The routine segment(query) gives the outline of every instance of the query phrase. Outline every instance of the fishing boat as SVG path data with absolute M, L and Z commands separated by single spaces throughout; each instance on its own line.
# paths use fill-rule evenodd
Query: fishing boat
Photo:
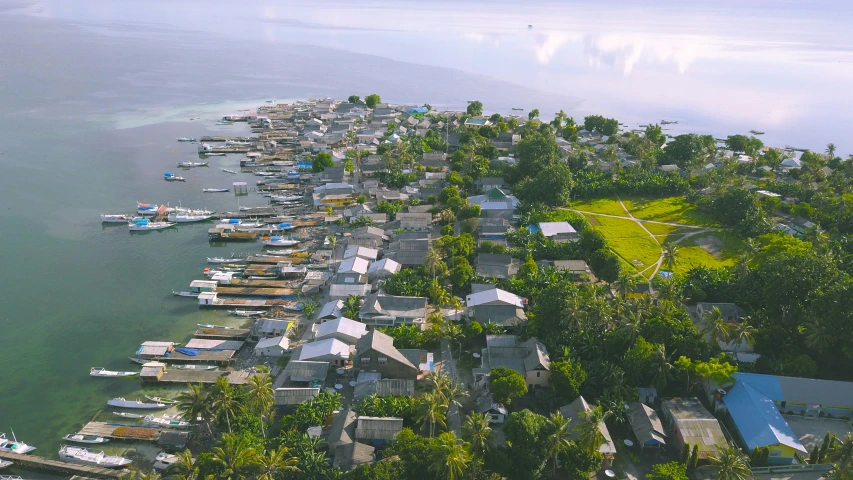
M 152 222 L 147 219 L 138 219 L 128 223 L 129 231 L 133 232 L 136 231 L 145 231 L 162 230 L 176 225 L 176 223 L 170 222 Z
M 251 142 L 240 141 L 232 140 L 226 140 L 225 145 L 228 146 L 242 146 L 251 145 Z
M 228 125 L 233 125 L 233 122 L 227 121 L 223 121 L 221 120 L 215 123 L 217 124 L 214 125 L 221 125 L 219 126 Z
M 224 329 L 228 330 L 237 329 L 234 327 L 225 326 L 221 326 L 210 324 L 198 324 L 196 325 L 200 328 L 217 329 Z
M 265 246 L 286 247 L 298 245 L 302 241 L 291 239 L 286 239 L 280 236 L 273 236 L 269 237 L 262 237 L 262 241 Z
M 72 434 L 68 434 L 63 437 L 64 440 L 77 443 L 98 444 L 108 443 L 109 439 L 95 435 Z
M 167 181 L 176 181 L 185 182 L 185 181 L 184 177 L 178 176 L 175 175 L 169 172 L 165 172 L 167 173 L 164 173 L 164 179 Z
M 143 418 L 145 415 L 131 413 L 125 412 L 113 412 L 113 414 L 124 418 L 131 418 L 136 419 Z
M 17 440 L 13 431 L 12 435 L 14 439 L 10 440 L 7 438 L 5 433 L 0 433 L 0 452 L 5 452 L 21 454 L 25 454 L 36 449 L 36 447 L 31 446 Z
M 176 140 L 179 142 L 194 142 L 198 141 L 194 138 L 190 137 L 180 137 Z
M 159 470 L 166 470 L 181 459 L 178 455 L 171 454 L 164 452 L 160 452 L 156 457 L 153 466 L 154 469 Z
M 138 372 L 122 371 L 111 371 L 101 367 L 92 367 L 90 370 L 90 376 L 97 377 L 108 377 L 112 378 L 125 377 L 129 377 L 138 375 Z
M 203 193 L 221 193 L 230 192 L 230 189 L 226 188 L 203 188 Z
M 177 164 L 178 167 L 185 168 L 191 168 L 198 167 L 207 166 L 210 164 L 207 162 L 198 162 L 186 161 L 182 161 Z
M 245 222 L 235 225 L 235 229 L 245 231 L 263 227 L 265 224 L 259 221 L 253 222 Z
M 133 363 L 137 363 L 138 364 L 143 365 L 149 362 L 149 360 L 142 359 L 134 357 L 128 357 Z
M 145 403 L 139 400 L 127 400 L 121 396 L 108 401 L 107 404 L 109 406 L 121 408 L 148 409 L 160 409 L 167 408 L 170 406 L 161 402 L 153 403 Z
M 154 425 L 173 428 L 186 428 L 190 427 L 190 423 L 180 420 L 180 415 L 172 415 L 166 414 L 162 416 L 148 415 L 144 417 L 143 422 L 149 425 Z
M 301 200 L 304 198 L 300 195 L 287 195 L 283 196 L 277 195 L 270 195 L 269 197 L 272 201 L 279 202 L 289 202 Z
M 91 452 L 85 448 L 72 446 L 62 446 L 58 453 L 61 460 L 76 464 L 91 465 L 106 468 L 122 468 L 133 463 L 130 459 L 118 456 L 107 455 L 103 452 Z
M 116 214 L 105 214 L 101 213 L 100 216 L 102 223 L 128 223 L 138 218 L 140 218 L 132 215 Z
M 173 405 L 179 403 L 177 400 L 170 399 L 162 397 L 156 396 L 154 396 L 144 395 L 146 399 L 156 402 L 160 403 L 171 404 Z
M 678 121 L 666 120 L 661 120 L 660 124 L 662 125 L 677 124 L 678 124 Z
M 763 135 L 766 133 L 762 131 L 753 130 L 751 130 L 748 132 L 754 135 Z
M 289 256 L 295 253 L 304 252 L 307 250 L 303 249 L 286 249 L 284 250 L 265 250 L 265 254 L 276 256 Z
M 175 368 L 183 370 L 190 370 L 201 371 L 214 370 L 219 367 L 212 365 L 207 365 L 189 364 L 187 365 L 176 365 Z
M 170 222 L 181 223 L 191 223 L 205 221 L 214 217 L 209 214 L 200 214 L 178 213 L 170 213 L 167 218 Z
M 177 291 L 173 290 L 172 293 L 174 296 L 189 297 L 198 297 L 200 293 L 201 292 L 183 291 Z
M 267 312 L 262 311 L 254 310 L 256 311 L 248 310 L 242 310 L 239 309 L 235 310 L 230 310 L 229 313 L 236 316 L 245 317 L 251 317 L 261 315 Z
M 146 203 L 141 203 L 137 202 L 137 213 L 140 215 L 148 216 L 157 215 L 159 206 Z
M 242 262 L 245 260 L 241 258 L 233 258 L 213 257 L 207 257 L 207 263 L 215 263 L 219 264 L 224 263 L 235 263 Z
M 13 462 L 5 460 L 0 460 L 0 469 L 2 469 L 10 466 L 13 465 Z M 10 478 L 11 479 L 13 477 L 4 477 L 0 476 L 0 479 L 6 478 Z M 19 478 L 21 477 L 16 477 Z
M 271 177 L 277 175 L 277 173 L 275 172 L 261 171 L 256 171 L 252 173 L 256 176 L 265 177 Z

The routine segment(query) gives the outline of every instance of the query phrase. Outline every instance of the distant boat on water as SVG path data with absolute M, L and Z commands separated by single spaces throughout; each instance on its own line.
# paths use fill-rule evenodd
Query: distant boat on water
M 231 190 L 227 188 L 203 188 L 203 193 L 223 193 L 228 192 Z
M 176 140 L 179 142 L 194 142 L 198 141 L 194 138 L 190 137 L 180 137 Z
M 238 172 L 228 169 L 224 168 L 220 169 L 224 172 L 232 174 L 236 174 Z
M 176 225 L 176 223 L 168 222 L 152 222 L 146 219 L 139 219 L 132 222 L 128 223 L 129 230 L 132 232 L 137 231 L 145 231 L 162 230 Z
M 228 312 L 233 315 L 243 317 L 250 317 L 255 316 L 262 315 L 267 312 L 256 310 L 257 311 L 247 310 L 242 310 L 236 309 L 238 310 L 232 310 Z
M 211 219 L 213 215 L 207 214 L 198 214 L 176 213 L 170 213 L 167 218 L 170 222 L 181 223 L 189 223 L 205 221 Z
M 177 176 L 169 172 L 165 172 L 167 173 L 164 173 L 164 179 L 167 181 L 176 181 L 185 182 L 185 178 L 181 176 Z
M 123 408 L 146 409 L 161 409 L 168 408 L 169 405 L 162 403 L 146 403 L 139 400 L 127 400 L 121 396 L 108 401 L 107 405 L 112 407 Z
M 139 218 L 141 218 L 133 215 L 117 214 L 107 214 L 101 213 L 100 216 L 102 223 L 127 223 Z
M 116 415 L 125 418 L 129 418 L 138 419 L 143 418 L 145 415 L 131 413 L 125 412 L 113 412 L 115 416 Z
M 178 167 L 185 168 L 192 168 L 196 167 L 209 166 L 209 162 L 198 162 L 186 161 L 182 161 L 177 164 Z
M 90 376 L 97 377 L 119 378 L 120 377 L 129 377 L 138 375 L 138 372 L 122 371 L 111 371 L 101 367 L 92 367 L 90 370 Z
M 182 370 L 190 370 L 201 371 L 214 370 L 218 368 L 217 366 L 211 365 L 187 364 L 189 365 L 176 365 L 175 368 Z

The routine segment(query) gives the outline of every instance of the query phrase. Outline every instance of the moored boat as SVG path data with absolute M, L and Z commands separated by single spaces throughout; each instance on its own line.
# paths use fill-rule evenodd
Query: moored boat
M 59 458 L 64 461 L 77 464 L 90 465 L 106 468 L 121 468 L 131 464 L 132 460 L 118 456 L 107 455 L 103 452 L 91 452 L 85 448 L 72 446 L 62 446 L 59 452 Z
M 172 293 L 174 296 L 189 297 L 198 297 L 200 293 L 201 292 L 183 291 L 177 291 L 173 290 Z
M 189 428 L 190 423 L 180 420 L 180 415 L 170 415 L 166 414 L 161 416 L 149 415 L 145 416 L 143 420 L 144 423 L 150 425 L 154 425 L 173 428 Z
M 223 168 L 222 167 L 221 171 L 232 174 L 237 174 L 237 172 L 229 169 Z
M 228 330 L 235 329 L 235 327 L 224 326 L 220 326 L 211 324 L 198 324 L 196 325 L 200 328 L 217 329 L 224 329 Z
M 207 214 L 200 214 L 178 213 L 170 213 L 167 218 L 169 222 L 180 223 L 191 223 L 205 221 L 211 219 L 213 215 Z
M 220 264 L 225 263 L 233 263 L 242 262 L 246 259 L 240 258 L 233 258 L 213 257 L 207 257 L 207 262 L 210 263 Z
M 192 168 L 197 167 L 208 166 L 210 162 L 198 162 L 186 161 L 182 161 L 177 164 L 178 167 L 185 168 Z
M 2 469 L 10 466 L 13 465 L 13 462 L 5 460 L 0 459 L 0 469 Z M 5 477 L 0 477 L 0 479 L 4 478 Z
M 194 142 L 198 141 L 194 138 L 190 137 L 180 137 L 176 140 L 179 142 Z
M 134 357 L 128 357 L 131 361 L 138 364 L 143 365 L 149 362 L 149 360 L 142 359 Z
M 13 437 L 12 441 L 7 438 L 5 433 L 0 433 L 0 452 L 5 452 L 21 454 L 25 454 L 36 449 L 36 447 L 31 446 L 17 440 L 13 433 Z
M 229 313 L 236 316 L 245 317 L 251 317 L 261 315 L 267 312 L 258 310 L 242 310 L 238 309 L 236 310 L 230 310 Z
M 152 216 L 157 214 L 159 206 L 146 203 L 141 203 L 137 202 L 137 214 L 145 216 Z
M 217 366 L 209 365 L 190 364 L 186 365 L 176 365 L 175 368 L 182 370 L 192 370 L 199 371 L 214 370 L 218 368 Z
M 95 435 L 71 434 L 67 434 L 62 438 L 67 441 L 79 443 L 96 444 L 108 443 L 109 439 Z
M 176 225 L 176 223 L 170 222 L 152 222 L 147 219 L 138 219 L 128 223 L 128 227 L 130 232 L 139 231 L 145 231 L 162 230 Z
M 203 193 L 220 193 L 229 192 L 230 190 L 231 189 L 223 188 L 203 188 Z
M 271 236 L 269 237 L 262 237 L 262 241 L 265 246 L 277 246 L 286 247 L 298 245 L 302 241 L 291 239 L 286 239 L 280 236 Z
M 180 458 L 178 455 L 170 454 L 166 452 L 161 452 L 155 457 L 155 462 L 152 467 L 157 470 L 166 470 L 172 465 L 180 460 Z
M 176 181 L 185 182 L 185 181 L 184 177 L 175 175 L 169 172 L 165 172 L 167 173 L 164 173 L 164 179 L 167 181 Z
M 156 402 L 160 403 L 171 404 L 173 405 L 179 403 L 177 400 L 170 399 L 162 397 L 156 396 L 154 396 L 144 395 L 146 399 Z
M 139 400 L 127 400 L 121 396 L 108 401 L 107 404 L 109 406 L 121 408 L 148 409 L 160 409 L 167 408 L 170 406 L 161 402 L 153 403 L 146 403 Z
M 133 418 L 135 419 L 144 418 L 145 415 L 131 413 L 125 412 L 112 412 L 116 415 L 125 418 Z
M 288 195 L 284 196 L 276 195 L 270 195 L 269 197 L 272 201 L 281 202 L 288 202 L 302 200 L 304 196 L 298 195 Z
M 90 370 L 90 376 L 97 377 L 109 377 L 113 378 L 124 377 L 129 377 L 138 375 L 138 372 L 122 371 L 111 371 L 101 367 L 92 367 Z
M 107 214 L 101 213 L 100 216 L 102 223 L 128 223 L 140 217 L 132 215 L 116 214 Z

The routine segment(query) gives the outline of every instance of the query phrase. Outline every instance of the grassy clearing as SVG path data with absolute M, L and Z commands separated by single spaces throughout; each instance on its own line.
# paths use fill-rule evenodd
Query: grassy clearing
M 596 222 L 591 222 L 595 227 L 595 229 L 601 232 L 606 238 L 611 239 L 639 237 L 650 237 L 634 220 L 599 216 L 592 215 Z
M 654 264 L 660 258 L 661 250 L 659 245 L 650 237 L 647 235 L 644 237 L 617 239 L 609 240 L 610 245 L 616 254 L 635 267 L 639 271 L 650 265 Z
M 677 227 L 673 226 L 653 223 L 644 222 L 643 224 L 646 229 L 652 234 L 656 236 L 666 235 L 681 234 L 688 233 L 691 229 Z
M 587 212 L 627 217 L 628 215 L 622 207 L 618 199 L 614 198 L 610 198 L 606 199 L 599 199 L 580 201 L 576 201 L 569 204 L 569 208 Z
M 664 222 L 702 226 L 717 226 L 718 224 L 712 219 L 698 210 L 696 206 L 685 201 L 684 197 L 671 197 L 652 199 L 635 198 L 623 199 L 624 204 L 636 218 Z
M 723 232 L 708 232 L 710 233 L 690 237 L 678 246 L 677 262 L 675 268 L 676 273 L 683 273 L 697 266 L 705 266 L 714 268 L 732 266 L 736 264 L 738 256 L 742 251 L 742 241 L 731 234 L 727 235 Z

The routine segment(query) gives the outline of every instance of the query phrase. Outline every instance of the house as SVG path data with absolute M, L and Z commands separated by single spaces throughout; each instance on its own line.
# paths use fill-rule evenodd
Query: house
M 344 252 L 343 258 L 348 259 L 354 257 L 362 258 L 371 262 L 375 261 L 377 259 L 379 251 L 375 249 L 357 246 L 349 246 Z
M 481 354 L 481 367 L 473 369 L 476 385 L 484 385 L 491 369 L 501 366 L 514 370 L 524 376 L 529 389 L 538 386 L 545 386 L 549 385 L 550 367 L 550 359 L 546 348 L 535 337 L 522 342 L 516 335 L 486 335 L 486 345 Z
M 262 318 L 257 320 L 252 330 L 252 336 L 254 340 L 259 340 L 263 338 L 270 338 L 283 336 L 287 336 L 290 332 L 294 325 L 292 321 L 277 319 Z
M 477 398 L 476 407 L 476 412 L 482 415 L 488 413 L 490 423 L 504 423 L 508 414 L 507 409 L 501 404 L 495 402 L 491 393 L 486 392 Z
M 363 297 L 370 293 L 371 289 L 371 285 L 366 282 L 366 276 L 354 276 L 357 274 L 346 274 L 347 276 L 343 277 L 339 276 L 339 281 L 345 282 L 350 281 L 353 283 L 336 283 L 329 286 L 329 298 L 337 300 L 343 300 L 352 296 Z M 354 280 L 356 278 L 359 280 Z
M 484 194 L 466 198 L 469 205 L 479 205 L 481 208 L 481 215 L 488 218 L 498 217 L 510 219 L 520 203 L 518 199 L 512 195 L 508 195 L 499 188 L 493 188 Z
M 640 446 L 641 451 L 646 448 L 659 448 L 666 444 L 666 435 L 661 421 L 654 409 L 640 402 L 631 402 L 626 407 L 626 415 L 633 432 Z
M 379 228 L 371 226 L 363 226 L 365 227 L 360 227 L 353 230 L 350 236 L 351 239 L 369 239 L 374 240 L 380 243 L 388 240 L 388 238 L 383 230 Z
M 559 271 L 567 272 L 573 275 L 591 275 L 591 270 L 588 264 L 583 260 L 555 260 L 553 263 L 554 267 Z
M 326 377 L 329 367 L 329 362 L 323 361 L 312 361 L 290 360 L 284 368 L 283 373 L 285 379 L 294 382 L 306 382 L 323 381 Z
M 337 447 L 348 444 L 355 442 L 356 413 L 350 408 L 340 410 L 335 417 L 329 430 L 327 440 L 329 451 L 333 452 Z
M 332 320 L 338 318 L 342 316 L 342 309 L 345 303 L 341 300 L 333 300 L 323 305 L 316 317 L 318 322 L 323 322 L 328 320 Z
M 306 343 L 295 349 L 292 358 L 299 360 L 327 361 L 335 366 L 342 366 L 346 365 L 349 359 L 351 351 L 351 346 L 335 338 L 328 338 L 320 341 Z
M 411 379 L 375 379 L 356 383 L 353 393 L 353 401 L 357 402 L 366 397 L 372 395 L 379 397 L 398 396 L 414 396 L 414 387 L 415 381 Z
M 670 434 L 669 438 L 676 451 L 681 451 L 685 444 L 698 445 L 698 459 L 706 459 L 711 455 L 717 453 L 717 446 L 726 446 L 726 439 L 718 421 L 700 402 L 697 398 L 673 398 L 662 401 L 661 409 L 666 426 Z
M 431 241 L 427 234 L 427 238 L 405 239 L 400 239 L 392 243 L 389 247 L 389 253 L 394 251 L 393 259 L 403 267 L 415 267 L 422 266 L 429 250 Z
M 488 119 L 468 118 L 463 124 L 465 128 L 479 128 L 484 126 L 488 126 L 492 123 Z
M 729 323 L 740 323 L 746 314 L 745 311 L 734 303 L 718 303 L 698 302 L 696 305 L 697 316 L 701 319 L 715 308 L 719 309 L 724 320 Z
M 358 467 L 360 465 L 375 461 L 375 447 L 359 442 L 352 442 L 338 446 L 333 452 L 332 466 L 340 469 L 341 471 L 346 472 Z
M 353 365 L 363 370 L 377 372 L 385 378 L 400 379 L 415 379 L 419 371 L 418 367 L 393 346 L 393 338 L 377 330 L 372 330 L 359 339 L 356 345 L 356 353 Z
M 486 218 L 481 217 L 477 219 L 477 235 L 478 243 L 484 241 L 489 241 L 497 244 L 506 245 L 506 235 L 510 228 L 510 224 L 508 220 L 500 217 Z
M 164 430 L 161 431 L 160 437 L 158 440 L 158 445 L 164 450 L 168 452 L 176 452 L 186 450 L 190 432 L 184 431 Z
M 518 271 L 518 262 L 513 259 L 510 255 L 504 254 L 493 254 L 481 253 L 477 255 L 476 264 L 476 274 L 481 277 L 499 279 L 508 279 L 515 275 Z
M 360 338 L 367 334 L 366 324 L 343 317 L 328 321 L 321 324 L 315 324 L 314 329 L 314 337 L 315 341 L 330 338 L 334 338 L 351 345 L 355 345 Z
M 427 299 L 423 297 L 392 296 L 379 293 L 374 293 L 366 297 L 359 313 L 359 320 L 371 326 L 423 325 L 426 317 Z
M 282 357 L 289 349 L 289 341 L 287 337 L 283 336 L 267 338 L 260 339 L 254 349 L 254 353 L 256 356 L 267 357 Z
M 289 387 L 287 388 L 277 388 L 274 392 L 274 405 L 277 407 L 285 407 L 302 403 L 312 399 L 318 395 L 320 391 L 319 387 L 311 388 L 305 388 Z
M 564 418 L 570 419 L 572 428 L 573 436 L 577 439 L 579 432 L 573 429 L 580 424 L 584 415 L 592 410 L 592 409 L 583 397 L 580 396 L 571 403 L 559 409 Z M 616 448 L 606 424 L 603 421 L 598 423 L 598 429 L 601 434 L 602 439 L 602 443 L 598 450 L 605 459 L 612 459 L 616 452 Z
M 394 260 L 387 258 L 383 258 L 383 259 L 375 262 L 370 265 L 367 272 L 369 281 L 373 281 L 379 279 L 386 279 L 399 272 L 402 267 L 399 263 Z
M 432 214 L 428 213 L 398 213 L 396 218 L 400 223 L 400 228 L 408 230 L 421 230 L 430 229 L 432 222 Z
M 339 265 L 337 271 L 338 275 L 345 274 L 366 275 L 369 267 L 369 261 L 363 258 L 355 256 L 345 258 Z M 355 283 L 353 282 L 345 282 L 348 283 Z
M 483 177 L 476 181 L 475 180 L 475 185 L 479 186 L 484 193 L 494 188 L 501 189 L 506 187 L 506 181 L 501 177 Z
M 795 455 L 800 454 L 808 455 L 808 451 L 801 443 L 781 414 L 776 405 L 771 399 L 748 384 L 743 382 L 737 382 L 727 394 L 722 397 L 722 401 L 734 425 L 737 435 L 750 452 L 754 448 L 768 448 L 770 452 L 769 460 L 770 464 L 789 464 L 794 461 Z
M 853 383 L 849 382 L 746 373 L 734 373 L 733 377 L 735 382 L 747 384 L 762 394 L 771 399 L 780 411 L 790 414 L 802 414 L 809 418 L 818 417 L 822 414 L 853 419 Z
M 394 440 L 403 428 L 403 419 L 392 417 L 373 417 L 361 416 L 357 418 L 357 425 L 355 431 L 355 438 L 358 440 L 364 440 L 379 445 Z
M 579 236 L 576 230 L 567 222 L 562 221 L 560 222 L 540 222 L 538 225 L 539 229 L 545 237 L 558 242 L 576 241 Z
M 514 327 L 526 322 L 527 317 L 524 311 L 526 300 L 512 293 L 496 288 L 489 288 L 466 296 L 466 315 L 470 320 L 474 320 L 480 323 L 492 323 L 505 327 Z

